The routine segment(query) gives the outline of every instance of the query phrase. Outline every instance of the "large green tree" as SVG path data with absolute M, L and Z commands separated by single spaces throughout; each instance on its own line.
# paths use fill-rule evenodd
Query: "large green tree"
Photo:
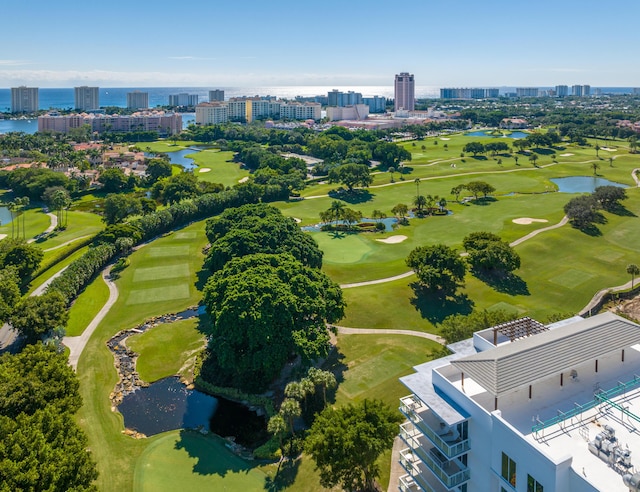
M 0 242 L 0 264 L 3 267 L 14 266 L 22 284 L 26 283 L 33 272 L 37 269 L 41 262 L 44 255 L 42 249 L 34 244 L 27 243 L 23 240 L 17 239 L 6 239 Z
M 40 296 L 31 296 L 24 299 L 18 304 L 10 319 L 11 325 L 26 339 L 27 343 L 34 343 L 45 338 L 58 329 L 66 326 L 69 316 L 65 297 L 59 292 L 53 290 Z
M 329 334 L 326 323 L 334 323 L 343 317 L 345 305 L 340 288 L 318 269 L 307 267 L 288 254 L 273 255 L 256 254 L 231 260 L 210 278 L 204 290 L 204 303 L 212 319 L 209 357 L 202 372 L 221 383 L 236 385 L 248 390 L 261 390 L 277 375 L 292 355 L 300 355 L 305 362 L 327 355 Z
M 475 232 L 470 234 L 463 239 L 463 245 L 469 254 L 467 258 L 470 265 L 477 270 L 499 270 L 505 272 L 510 272 L 520 267 L 520 258 L 517 252 L 507 243 L 501 240 L 499 236 L 489 232 Z
M 516 319 L 516 313 L 498 309 L 490 311 L 485 310 L 481 311 L 474 311 L 468 315 L 457 314 L 446 317 L 438 326 L 441 334 L 445 339 L 448 345 L 471 337 L 475 331 L 479 331 L 502 323 Z
M 418 247 L 411 251 L 406 261 L 407 265 L 414 270 L 421 284 L 428 289 L 439 293 L 444 296 L 455 294 L 459 284 L 463 282 L 466 271 L 466 264 L 454 249 L 442 244 L 428 246 Z
M 305 450 L 313 459 L 320 474 L 321 485 L 325 487 L 339 486 L 349 491 L 377 491 L 376 479 L 379 475 L 380 469 L 376 462 L 380 455 L 392 447 L 393 441 L 398 432 L 398 426 L 402 419 L 399 413 L 393 410 L 380 401 L 366 399 L 356 404 L 350 404 L 336 409 L 329 407 L 317 416 L 305 440 Z
M 128 178 L 120 168 L 113 167 L 105 170 L 99 176 L 98 180 L 103 186 L 103 190 L 108 193 L 116 193 L 124 190 L 128 188 Z
M 330 182 L 338 182 L 347 186 L 348 190 L 352 191 L 355 186 L 367 187 L 372 183 L 373 179 L 368 166 L 363 164 L 345 164 L 333 168 L 329 173 L 329 178 Z
M 88 443 L 87 438 L 76 423 L 73 415 L 81 406 L 78 381 L 64 354 L 58 353 L 52 348 L 39 344 L 28 346 L 17 355 L 6 354 L 0 358 L 0 491 L 96 491 L 93 482 L 97 476 L 96 468 L 87 449 Z
M 6 322 L 13 311 L 20 297 L 20 281 L 16 269 L 13 267 L 5 267 L 0 270 L 0 323 Z
M 142 213 L 142 206 L 140 201 L 141 200 L 134 196 L 125 194 L 108 194 L 104 202 L 103 209 L 103 218 L 104 222 L 110 225 L 120 222 L 130 215 L 138 215 Z

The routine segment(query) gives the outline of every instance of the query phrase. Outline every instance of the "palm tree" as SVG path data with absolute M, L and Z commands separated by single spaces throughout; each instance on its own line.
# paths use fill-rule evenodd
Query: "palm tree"
M 597 172 L 600 167 L 600 164 L 597 162 L 593 162 L 591 165 L 591 166 L 593 170 L 594 176 L 597 176 Z
M 419 188 L 420 182 L 420 178 L 415 178 L 414 182 L 416 183 L 417 193 L 416 191 L 416 196 L 420 196 Z
M 639 265 L 633 264 L 629 264 L 626 269 L 626 272 L 632 276 L 632 282 L 631 287 L 633 290 L 634 284 L 634 280 L 636 275 L 640 274 L 640 267 L 637 266 Z
M 294 418 L 301 416 L 301 409 L 298 401 L 294 399 L 290 398 L 286 398 L 281 405 L 280 412 L 282 416 L 289 424 L 291 433 L 295 436 L 294 423 Z
M 332 218 L 337 222 L 339 220 L 343 218 L 345 208 L 346 208 L 345 204 L 339 201 L 335 200 L 331 203 L 331 205 L 330 209 Z
M 536 164 L 538 159 L 538 155 L 535 153 L 531 153 L 533 154 L 529 157 L 530 163 L 531 161 L 535 168 L 536 166 L 537 168 L 537 164 Z
M 393 167 L 389 167 L 388 170 L 391 176 L 391 180 L 392 184 L 394 182 L 394 178 L 393 175 L 395 171 L 395 168 Z
M 599 157 L 599 152 L 600 148 L 599 144 L 597 144 L 595 145 L 596 157 L 600 158 Z
M 422 210 L 427 204 L 427 198 L 421 195 L 419 195 L 414 198 L 414 202 L 413 202 L 416 207 L 418 212 L 422 212 Z
M 267 426 L 267 431 L 275 437 L 277 437 L 279 443 L 279 447 L 281 451 L 281 458 L 284 457 L 283 446 L 282 439 L 287 429 L 287 425 L 284 418 L 281 414 L 274 414 L 269 420 Z
M 324 406 L 326 406 L 326 390 L 332 388 L 336 387 L 337 383 L 336 377 L 333 373 L 329 371 L 325 371 L 314 367 L 311 367 L 308 372 L 308 376 L 315 385 L 321 385 L 323 392 L 323 398 Z

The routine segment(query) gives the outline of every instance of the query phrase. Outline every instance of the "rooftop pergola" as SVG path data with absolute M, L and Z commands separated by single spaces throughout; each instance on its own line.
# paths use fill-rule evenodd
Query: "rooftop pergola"
M 496 347 L 498 343 L 498 335 L 501 334 L 507 337 L 512 342 L 518 339 L 544 332 L 550 330 L 545 325 L 529 317 L 524 317 L 497 325 L 492 328 L 493 332 L 493 343 Z

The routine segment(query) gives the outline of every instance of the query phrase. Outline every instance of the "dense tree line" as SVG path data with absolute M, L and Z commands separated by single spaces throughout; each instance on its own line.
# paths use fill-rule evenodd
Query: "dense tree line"
M 28 346 L 18 355 L 5 354 L 0 359 L 0 491 L 95 491 L 94 481 L 97 477 L 96 467 L 89 451 L 87 438 L 75 421 L 74 416 L 82 404 L 78 389 L 79 383 L 64 354 L 57 353 L 54 349 L 39 344 Z
M 591 226 L 595 223 L 603 221 L 603 217 L 599 210 L 611 211 L 621 206 L 620 202 L 627 198 L 626 192 L 623 188 L 615 186 L 601 186 L 596 188 L 592 194 L 582 195 L 571 199 L 564 207 L 564 211 L 572 224 L 578 228 L 587 228 Z

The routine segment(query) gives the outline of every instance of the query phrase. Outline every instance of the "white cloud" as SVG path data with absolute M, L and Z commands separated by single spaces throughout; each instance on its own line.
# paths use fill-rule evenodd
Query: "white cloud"
M 24 60 L 16 60 L 0 59 L 0 66 L 15 66 L 26 65 L 30 63 Z

